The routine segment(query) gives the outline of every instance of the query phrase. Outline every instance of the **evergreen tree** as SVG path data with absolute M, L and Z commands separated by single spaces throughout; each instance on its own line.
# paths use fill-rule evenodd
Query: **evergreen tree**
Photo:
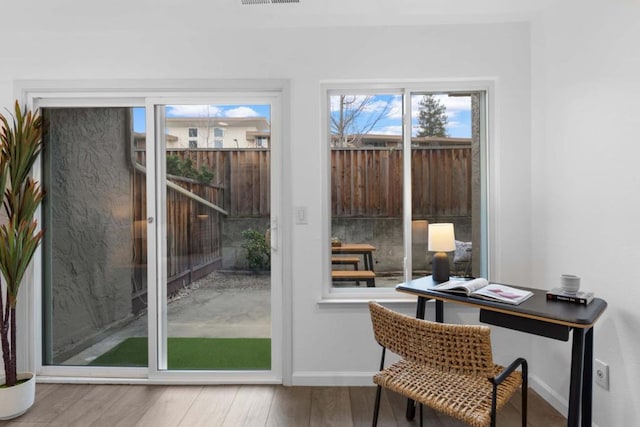
M 419 137 L 431 136 L 442 137 L 447 137 L 446 127 L 448 120 L 446 113 L 446 106 L 440 103 L 440 101 L 432 95 L 425 95 L 419 104 L 420 108 L 418 119 L 419 129 L 417 135 Z

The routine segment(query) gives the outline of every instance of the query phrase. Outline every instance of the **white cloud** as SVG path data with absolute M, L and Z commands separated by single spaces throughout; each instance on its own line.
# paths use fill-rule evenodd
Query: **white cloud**
M 446 107 L 446 113 L 449 119 L 450 120 L 461 112 L 470 111 L 471 105 L 470 97 L 464 96 L 450 96 L 442 94 L 434 95 L 434 96 L 440 103 Z M 412 96 L 412 118 L 416 119 L 418 116 L 420 108 L 419 104 L 423 97 L 424 96 Z
M 172 117 L 228 117 L 232 118 L 253 117 L 258 117 L 260 113 L 248 106 L 235 106 L 232 108 L 224 109 L 217 105 L 169 105 L 167 108 L 167 116 Z
M 218 117 L 222 112 L 220 108 L 216 106 L 212 105 L 167 105 L 167 116 L 172 117 Z
M 259 116 L 258 112 L 251 108 L 246 106 L 237 106 L 239 107 L 232 108 L 224 111 L 223 114 L 224 117 L 240 118 L 249 117 L 255 117 Z
M 402 98 L 400 97 L 394 97 L 394 98 L 391 102 L 391 107 L 386 117 L 390 119 L 394 119 L 401 120 L 402 118 L 403 105 L 402 104 Z
M 377 127 L 370 132 L 370 133 L 383 135 L 402 135 L 402 126 L 400 125 L 391 125 L 389 126 Z
M 457 113 L 463 111 L 470 111 L 471 107 L 471 100 L 469 96 L 454 96 L 438 95 L 442 104 L 446 106 L 448 112 L 452 112 Z

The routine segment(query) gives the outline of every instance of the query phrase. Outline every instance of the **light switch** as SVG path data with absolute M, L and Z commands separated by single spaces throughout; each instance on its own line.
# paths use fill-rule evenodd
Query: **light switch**
M 306 224 L 308 223 L 307 214 L 307 207 L 301 206 L 295 208 L 295 220 L 296 224 Z

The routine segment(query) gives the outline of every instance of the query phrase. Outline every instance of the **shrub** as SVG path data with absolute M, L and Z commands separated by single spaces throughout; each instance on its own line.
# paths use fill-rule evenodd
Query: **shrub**
M 166 166 L 167 174 L 196 180 L 202 183 L 210 184 L 214 176 L 213 172 L 203 165 L 198 169 L 195 168 L 191 159 L 187 158 L 183 160 L 177 155 L 168 155 L 166 161 Z
M 269 242 L 267 242 L 264 234 L 254 229 L 248 229 L 243 231 L 242 232 L 243 242 L 242 247 L 247 250 L 247 257 L 249 268 L 256 270 L 266 270 L 270 268 L 270 247 Z

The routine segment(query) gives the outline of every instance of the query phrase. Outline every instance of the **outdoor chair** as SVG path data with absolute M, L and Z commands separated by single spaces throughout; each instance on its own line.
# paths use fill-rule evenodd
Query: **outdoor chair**
M 466 242 L 455 240 L 455 250 L 453 260 L 454 270 L 456 275 L 461 275 L 465 277 L 469 277 L 471 272 L 472 262 L 472 242 Z
M 522 427 L 526 426 L 527 412 L 527 361 L 520 357 L 506 368 L 493 363 L 489 326 L 457 325 L 433 322 L 415 318 L 392 311 L 372 301 L 369 305 L 375 339 L 382 347 L 380 370 L 372 379 L 377 386 L 373 420 L 373 427 L 377 425 L 382 387 L 411 399 L 420 406 L 420 426 L 423 425 L 422 414 L 423 404 L 475 427 L 495 426 L 496 414 L 522 385 Z M 384 362 L 386 349 L 400 356 L 400 360 L 384 369 Z M 523 372 L 515 371 L 520 365 Z

